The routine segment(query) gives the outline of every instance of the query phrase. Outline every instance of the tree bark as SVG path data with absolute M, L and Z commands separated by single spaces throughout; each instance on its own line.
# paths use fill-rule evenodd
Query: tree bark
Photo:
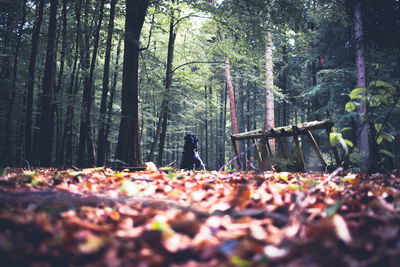
M 358 3 L 354 11 L 354 15 L 355 21 L 354 25 L 356 46 L 356 64 L 357 84 L 357 88 L 366 88 L 365 71 L 364 49 L 363 44 L 363 25 L 361 11 L 360 7 L 360 3 Z M 364 169 L 368 168 L 369 164 L 369 154 L 368 131 L 368 126 L 365 120 L 367 112 L 367 107 L 366 103 L 363 103 L 363 100 L 366 96 L 366 94 L 362 94 L 360 100 L 360 104 L 358 108 L 359 117 L 358 120 L 359 135 L 358 140 L 358 145 L 360 152 L 364 154 L 364 155 L 360 161 L 360 167 Z
M 139 134 L 140 128 L 139 124 L 138 101 L 139 64 L 139 53 L 140 35 L 149 3 L 149 0 L 126 0 L 125 42 L 122 93 L 121 108 L 121 118 L 116 155 L 116 158 L 122 161 L 136 166 L 140 164 L 140 138 Z
M 94 70 L 96 62 L 99 39 L 100 32 L 104 10 L 105 0 L 102 0 L 100 6 L 100 10 L 98 23 L 94 39 L 94 44 L 91 62 L 89 75 L 85 78 L 83 94 L 82 103 L 80 133 L 79 148 L 78 165 L 81 167 L 88 165 L 96 165 L 95 158 L 95 153 L 93 145 L 93 136 L 92 134 L 93 130 L 91 124 L 91 114 L 93 94 L 93 84 Z M 87 147 L 88 152 L 91 154 L 86 154 L 85 148 Z
M 274 99 L 273 88 L 274 84 L 273 77 L 273 63 L 272 40 L 271 33 L 267 33 L 267 42 L 265 52 L 265 74 L 266 72 L 265 81 L 266 85 L 265 92 L 265 129 L 268 130 L 275 127 L 274 120 Z M 273 139 L 268 140 L 271 150 L 272 154 L 275 154 L 275 140 Z
M 55 59 L 56 49 L 55 44 L 56 40 L 57 16 L 57 12 L 58 0 L 50 0 L 50 13 L 47 44 L 45 68 L 43 80 L 44 80 L 43 93 L 41 99 L 41 108 L 40 131 L 40 161 L 42 166 L 49 167 L 52 163 L 52 152 L 53 130 L 54 125 L 53 120 L 53 100 L 55 68 Z
M 7 22 L 5 35 L 3 41 L 2 39 L 3 45 L 2 53 L 5 55 L 2 58 L 2 62 L 0 74 L 0 84 L 1 82 L 0 91 L 0 129 L 6 129 L 7 121 L 7 116 L 10 98 L 10 94 L 12 91 L 12 87 L 11 83 L 12 81 L 10 69 L 11 57 L 11 37 L 13 33 L 15 20 L 15 15 L 11 13 L 14 12 L 10 10 L 7 15 Z M 6 130 L 1 130 L 0 135 L 1 141 L 4 148 L 1 155 L 3 158 L 5 160 L 10 157 L 9 149 L 9 144 L 5 142 L 6 134 Z
M 225 56 L 225 73 L 226 83 L 228 88 L 230 104 L 230 111 L 233 135 L 237 134 L 238 132 L 238 128 L 236 112 L 235 103 L 235 98 L 234 91 L 231 79 L 230 64 L 229 58 Z M 238 142 L 235 143 L 237 151 L 239 151 L 238 144 Z
M 110 146 L 108 139 L 109 134 L 111 126 L 112 114 L 113 109 L 114 97 L 116 92 L 117 80 L 119 69 L 119 61 L 121 49 L 122 38 L 120 38 L 118 42 L 116 60 L 114 73 L 113 78 L 113 84 L 111 88 L 110 96 L 110 100 L 108 104 L 107 119 L 106 127 L 105 130 L 105 134 L 104 138 L 106 142 L 106 154 L 109 154 L 109 150 Z M 108 157 L 109 156 L 105 157 L 108 158 Z
M 75 48 L 75 52 L 72 70 L 70 78 L 70 82 L 68 92 L 68 103 L 67 112 L 64 130 L 64 136 L 65 142 L 63 140 L 63 144 L 65 143 L 65 162 L 67 166 L 73 165 L 73 126 L 74 114 L 75 92 L 77 90 L 73 89 L 78 85 L 77 79 L 79 75 L 79 68 L 78 64 L 79 52 L 81 33 L 81 1 L 77 1 L 75 9 L 76 21 L 76 33 Z
M 22 35 L 23 27 L 26 21 L 26 0 L 22 1 L 22 15 L 20 24 L 18 30 L 17 40 L 13 63 L 13 68 L 11 92 L 11 98 L 9 99 L 7 116 L 6 117 L 6 124 L 4 142 L 4 153 L 7 155 L 13 155 L 12 150 L 13 144 L 10 140 L 11 130 L 11 124 L 15 100 L 17 92 L 17 88 L 16 86 L 17 82 L 18 62 L 22 39 Z
M 162 117 L 161 130 L 159 147 L 158 158 L 157 162 L 158 166 L 162 166 L 163 153 L 164 149 L 167 130 L 168 123 L 169 113 L 170 90 L 172 82 L 172 68 L 174 57 L 174 47 L 176 36 L 176 32 L 174 31 L 175 23 L 174 7 L 172 7 L 171 10 L 170 22 L 169 31 L 169 36 L 167 56 L 166 78 L 165 87 L 165 91 L 163 103 L 162 108 L 163 106 Z M 172 0 L 173 6 L 176 1 Z
M 117 0 L 111 0 L 110 17 L 109 19 L 108 32 L 106 44 L 106 49 L 104 66 L 103 79 L 103 85 L 101 102 L 100 109 L 100 128 L 98 134 L 98 148 L 97 161 L 100 166 L 104 165 L 105 159 L 105 149 L 107 141 L 105 138 L 106 119 L 107 97 L 109 89 L 109 74 L 112 43 L 112 39 L 114 27 L 115 7 Z
M 62 0 L 62 18 L 63 22 L 62 27 L 62 45 L 60 59 L 60 67 L 58 75 L 57 84 L 55 92 L 55 96 L 58 98 L 55 102 L 54 108 L 56 116 L 55 122 L 56 122 L 56 155 L 57 165 L 61 164 L 62 159 L 63 155 L 62 150 L 63 144 L 63 140 L 62 136 L 63 132 L 62 126 L 63 114 L 63 89 L 65 58 L 67 46 L 67 4 L 68 0 Z

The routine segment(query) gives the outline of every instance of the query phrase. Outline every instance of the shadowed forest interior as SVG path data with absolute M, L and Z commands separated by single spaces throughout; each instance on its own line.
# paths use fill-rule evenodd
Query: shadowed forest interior
M 76 166 L 83 167 L 120 165 L 135 166 L 151 161 L 160 166 L 168 165 L 179 168 L 186 134 L 195 134 L 199 139 L 198 152 L 207 170 L 218 170 L 235 156 L 230 137 L 234 134 L 307 122 L 328 120 L 334 123 L 334 130 L 328 137 L 324 131 L 313 132 L 324 160 L 329 164 L 335 163 L 330 146 L 337 146 L 346 167 L 376 171 L 400 168 L 400 126 L 398 122 L 400 107 L 400 2 L 396 0 L 300 0 L 267 1 L 253 0 L 170 0 L 166 1 L 152 0 L 0 0 L 0 166 L 26 167 L 31 166 Z M 315 165 L 318 161 L 306 139 L 300 137 L 306 165 Z M 252 142 L 245 140 L 237 144 L 244 164 L 252 155 Z M 296 153 L 293 140 L 283 139 L 290 157 Z M 279 145 L 271 141 L 272 149 L 278 155 Z

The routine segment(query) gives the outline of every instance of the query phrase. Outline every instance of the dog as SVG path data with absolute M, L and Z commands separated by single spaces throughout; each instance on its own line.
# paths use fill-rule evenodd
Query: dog
M 180 169 L 191 170 L 205 170 L 205 167 L 202 161 L 197 152 L 198 143 L 199 139 L 195 135 L 189 134 L 187 134 L 184 138 L 185 141 L 184 146 L 184 150 L 181 162 Z

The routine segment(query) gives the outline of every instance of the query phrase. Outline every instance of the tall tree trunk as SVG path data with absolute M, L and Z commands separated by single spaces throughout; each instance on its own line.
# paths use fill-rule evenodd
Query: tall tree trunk
M 266 85 L 265 92 L 265 129 L 268 130 L 275 127 L 274 122 L 274 99 L 273 88 L 274 84 L 273 79 L 273 65 L 272 42 L 272 38 L 270 32 L 267 35 L 267 42 L 265 52 L 265 74 L 266 72 L 265 81 Z M 272 154 L 275 154 L 275 140 L 270 138 L 269 142 Z
M 77 81 L 78 73 L 77 67 L 78 65 L 79 52 L 81 33 L 81 1 L 77 1 L 75 9 L 76 19 L 76 31 L 75 48 L 75 52 L 72 70 L 70 78 L 70 82 L 68 92 L 68 103 L 66 119 L 64 130 L 65 142 L 65 161 L 66 165 L 73 165 L 73 126 L 74 112 L 75 94 L 74 89 L 78 83 Z
M 4 144 L 3 148 L 6 155 L 10 155 L 13 147 L 13 142 L 10 142 L 11 128 L 11 124 L 14 105 L 15 100 L 17 92 L 17 88 L 16 86 L 17 82 L 18 64 L 19 54 L 21 46 L 23 26 L 25 25 L 26 19 L 26 0 L 22 1 L 22 13 L 21 22 L 18 29 L 18 33 L 16 47 L 14 55 L 13 66 L 12 81 L 11 90 L 11 97 L 8 102 L 8 110 L 6 120 L 6 126 L 5 131 Z
M 205 122 L 204 120 L 205 126 L 204 128 L 205 132 L 205 166 L 209 166 L 209 150 L 208 133 L 208 116 L 209 116 L 208 112 L 209 106 L 207 94 L 208 94 L 207 87 L 208 86 L 204 86 L 205 92 Z
M 116 155 L 116 158 L 129 164 L 139 165 L 141 161 L 140 156 L 140 138 L 139 134 L 140 130 L 138 107 L 138 94 L 139 72 L 139 65 L 140 35 L 149 3 L 149 0 L 126 0 L 125 43 L 123 70 L 123 79 L 121 103 L 121 118 Z
M 112 40 L 114 25 L 115 7 L 117 0 L 111 0 L 110 17 L 109 19 L 108 32 L 106 44 L 106 50 L 104 66 L 103 79 L 103 85 L 101 102 L 100 109 L 100 128 L 98 134 L 98 148 L 97 161 L 100 166 L 104 165 L 105 159 L 105 148 L 107 141 L 105 138 L 106 119 L 107 97 L 109 89 L 109 75 L 111 52 Z
M 117 52 L 113 80 L 113 84 L 110 91 L 110 100 L 108 104 L 107 118 L 107 122 L 106 124 L 104 140 L 106 140 L 106 154 L 109 154 L 109 150 L 110 146 L 108 139 L 109 134 L 111 126 L 112 114 L 114 99 L 115 94 L 116 92 L 117 80 L 119 69 L 119 61 L 121 48 L 122 38 L 120 38 L 118 42 L 117 48 Z M 109 159 L 108 155 L 106 158 Z
M 62 0 L 62 6 L 63 4 L 62 13 L 63 24 L 62 29 L 62 46 L 60 58 L 60 66 L 55 93 L 55 95 L 57 98 L 55 102 L 54 108 L 56 116 L 56 149 L 56 159 L 58 166 L 61 162 L 63 157 L 62 149 L 63 145 L 62 130 L 63 108 L 62 103 L 63 105 L 63 85 L 65 58 L 67 46 L 67 4 L 68 0 Z
M 53 100 L 55 68 L 55 56 L 56 50 L 55 43 L 56 39 L 57 17 L 57 10 L 58 0 L 50 0 L 50 12 L 47 47 L 46 54 L 46 59 L 44 75 L 44 83 L 43 92 L 41 100 L 40 138 L 40 160 L 42 166 L 50 166 L 52 163 L 52 151 L 53 129 L 54 125 L 53 120 Z
M 7 15 L 7 22 L 5 36 L 4 36 L 2 53 L 3 54 L 0 75 L 0 84 L 1 82 L 0 91 L 0 129 L 5 129 L 7 124 L 7 116 L 10 98 L 10 92 L 12 92 L 12 87 L 11 83 L 12 81 L 10 69 L 11 59 L 11 37 L 13 34 L 15 20 L 15 16 L 10 10 Z M 5 142 L 6 134 L 6 130 L 0 131 L 1 144 L 4 148 L 1 155 L 4 160 L 10 157 L 9 144 Z
M 357 88 L 366 88 L 365 69 L 364 49 L 363 44 L 363 25 L 361 11 L 359 2 L 355 8 L 354 15 L 355 20 L 354 24 L 356 47 L 356 64 L 357 84 Z M 358 122 L 359 133 L 358 144 L 359 149 L 364 155 L 360 161 L 360 167 L 364 169 L 369 168 L 369 154 L 368 131 L 368 127 L 367 122 L 363 121 L 366 117 L 367 109 L 366 103 L 363 103 L 363 100 L 366 94 L 362 94 L 360 100 L 360 104 L 358 108 L 359 117 Z
M 235 98 L 234 91 L 231 79 L 230 64 L 229 58 L 227 56 L 225 59 L 225 73 L 226 83 L 228 88 L 230 104 L 230 111 L 232 128 L 233 134 L 237 134 L 238 132 L 238 128 L 236 112 L 235 103 Z M 238 142 L 236 142 L 236 147 L 237 151 L 239 151 Z
M 174 6 L 171 9 L 170 21 L 169 34 L 168 48 L 167 55 L 166 78 L 164 98 L 162 107 L 164 108 L 162 112 L 162 118 L 160 139 L 158 157 L 157 163 L 160 167 L 162 163 L 163 153 L 164 149 L 168 123 L 169 111 L 170 91 L 172 80 L 172 67 L 174 56 L 174 46 L 176 37 L 176 33 L 174 30 L 175 23 Z M 173 6 L 176 0 L 172 0 Z
M 85 77 L 84 88 L 82 102 L 82 109 L 80 131 L 79 149 L 78 164 L 80 166 L 92 165 L 96 165 L 92 138 L 93 138 L 92 132 L 93 132 L 91 121 L 91 114 L 93 94 L 93 83 L 94 71 L 96 62 L 99 39 L 100 32 L 104 10 L 105 0 L 102 0 L 100 6 L 100 12 L 97 27 L 95 34 L 93 51 L 92 55 L 89 75 Z M 85 150 L 87 146 L 87 151 L 91 153 L 86 155 Z

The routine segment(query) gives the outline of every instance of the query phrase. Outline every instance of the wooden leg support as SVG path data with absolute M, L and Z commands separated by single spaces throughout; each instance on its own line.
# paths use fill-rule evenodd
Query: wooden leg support
M 254 145 L 254 149 L 255 155 L 257 159 L 259 166 L 260 166 L 262 161 L 259 153 L 259 148 L 257 146 L 255 139 L 252 139 L 252 141 Z
M 311 144 L 312 147 L 315 153 L 322 164 L 325 168 L 327 165 L 327 164 L 323 158 L 319 150 L 318 144 L 316 142 L 311 132 L 307 130 L 306 133 L 308 139 Z
M 298 138 L 297 132 L 298 130 L 297 126 L 293 125 L 292 127 L 293 131 L 293 138 L 296 145 L 297 152 L 298 156 L 298 160 L 300 163 L 303 170 L 307 169 L 305 164 L 304 159 L 300 145 Z
M 287 159 L 288 159 L 287 153 L 284 145 L 281 138 L 280 137 L 276 137 L 276 139 L 278 143 L 281 150 L 281 152 L 284 158 Z

